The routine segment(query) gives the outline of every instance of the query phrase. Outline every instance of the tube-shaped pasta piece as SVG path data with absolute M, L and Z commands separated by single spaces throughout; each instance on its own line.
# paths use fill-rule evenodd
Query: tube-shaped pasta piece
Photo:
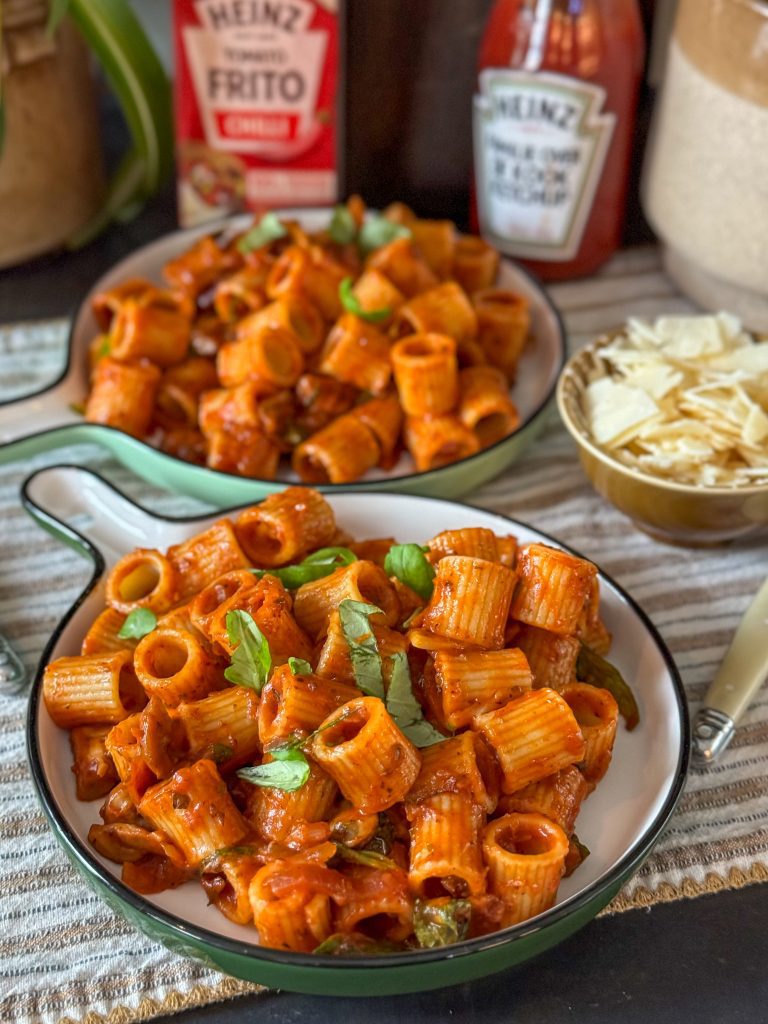
M 488 870 L 488 889 L 503 900 L 506 909 L 502 921 L 502 927 L 507 927 L 528 919 L 550 908 L 554 903 L 558 887 L 563 874 L 568 847 L 568 840 L 561 828 L 542 815 L 511 813 L 489 823 L 484 830 L 482 844 L 483 854 Z
M 183 702 L 178 707 L 178 717 L 183 727 L 190 758 L 208 757 L 218 764 L 220 772 L 224 773 L 239 765 L 245 764 L 257 756 L 261 749 L 259 738 L 258 719 L 259 697 L 252 689 L 240 686 L 229 686 L 195 702 Z
M 475 454 L 480 450 L 479 442 L 474 432 L 468 429 L 456 415 L 441 415 L 426 417 L 408 417 L 405 424 L 404 436 L 406 445 L 414 461 L 419 472 L 427 472 L 455 462 Z
M 390 468 L 397 453 L 403 419 L 402 409 L 396 396 L 390 395 L 362 403 L 349 414 L 358 419 L 367 427 L 378 442 L 380 453 L 380 464 L 385 468 Z
M 404 299 L 402 292 L 380 271 L 375 269 L 365 270 L 352 287 L 352 292 L 364 312 L 376 312 L 389 311 L 388 315 L 381 320 L 382 326 L 386 326 L 390 324 L 397 308 L 403 303 Z
M 592 581 L 589 594 L 575 631 L 575 635 L 583 644 L 602 656 L 607 655 L 610 650 L 612 638 L 610 633 L 600 617 L 600 597 L 599 580 L 596 575 Z
M 515 379 L 517 366 L 528 336 L 531 320 L 529 304 L 524 296 L 502 289 L 484 288 L 474 293 L 473 298 L 478 324 L 478 339 L 490 363 L 499 368 L 510 383 Z
M 183 853 L 188 864 L 194 867 L 217 851 L 238 844 L 248 832 L 247 824 L 235 805 L 213 761 L 201 759 L 186 767 L 180 768 L 166 781 L 151 787 L 144 795 L 139 805 L 139 812 L 158 829 L 165 833 Z
M 410 645 L 418 650 L 429 652 L 447 651 L 457 655 L 468 649 L 472 649 L 472 645 L 463 643 L 434 633 L 428 630 L 419 628 L 410 628 L 406 634 Z
M 181 362 L 187 354 L 191 337 L 190 318 L 174 303 L 168 305 L 148 304 L 130 298 L 122 304 L 112 324 L 110 334 L 110 350 L 112 358 L 122 362 L 146 359 L 161 367 L 167 367 Z
M 459 374 L 459 385 L 460 393 L 458 414 L 463 423 L 475 432 L 483 448 L 489 447 L 510 434 L 519 426 L 520 417 L 516 406 L 509 396 L 507 382 L 502 372 L 491 365 L 462 369 Z
M 592 789 L 605 774 L 610 764 L 618 720 L 618 705 L 612 694 L 607 690 L 583 683 L 571 682 L 561 689 L 561 695 L 572 711 L 584 737 L 586 747 L 581 766 L 581 770 Z
M 510 614 L 513 619 L 563 635 L 573 634 L 590 593 L 592 582 L 597 572 L 594 564 L 563 551 L 542 544 L 532 543 L 519 548 L 516 566 L 519 576 L 519 581 L 512 603 Z
M 111 726 L 106 725 L 87 725 L 74 728 L 70 733 L 70 741 L 73 757 L 72 770 L 75 776 L 77 800 L 90 801 L 107 795 L 119 781 L 115 767 L 106 749 L 105 738 Z
M 156 613 L 165 612 L 177 603 L 181 582 L 177 569 L 165 555 L 155 549 L 136 549 L 120 559 L 110 572 L 106 584 L 106 601 L 116 611 L 126 614 L 137 608 L 147 608 Z
M 316 671 L 317 675 L 327 679 L 332 679 L 354 685 L 355 676 L 349 651 L 349 646 L 342 630 L 338 611 L 332 610 L 328 621 L 326 635 L 319 654 Z M 382 624 L 373 622 L 371 624 L 378 651 L 381 658 L 384 680 L 388 681 L 391 665 L 391 656 L 396 653 L 406 653 L 408 645 L 406 637 L 401 633 Z
M 478 290 L 491 287 L 496 280 L 500 259 L 499 252 L 478 236 L 468 235 L 459 238 L 455 243 L 451 276 L 471 295 Z
M 436 333 L 410 334 L 398 342 L 391 348 L 391 360 L 401 404 L 406 414 L 411 417 L 433 416 L 449 412 L 455 407 L 458 397 L 458 372 L 455 340 L 447 335 Z
M 331 894 L 342 900 L 346 890 L 344 878 L 337 872 L 322 865 L 309 862 L 300 854 L 286 860 L 281 860 L 266 864 L 254 877 L 249 892 L 255 926 L 258 930 L 260 945 L 272 948 L 311 952 L 332 933 Z M 331 844 L 326 844 L 334 853 L 336 848 Z
M 541 814 L 553 821 L 569 836 L 573 833 L 576 819 L 582 803 L 588 792 L 587 783 L 581 771 L 574 766 L 569 766 L 514 793 L 505 796 L 500 800 L 499 807 L 504 814 L 514 812 Z
M 283 664 L 291 656 L 308 660 L 312 657 L 311 642 L 293 616 L 291 598 L 278 578 L 266 575 L 257 581 L 253 588 L 242 590 L 221 604 L 213 614 L 206 628 L 208 638 L 231 656 L 233 647 L 229 639 L 227 625 L 227 616 L 230 611 L 241 610 L 250 614 L 268 642 L 274 664 Z
M 242 261 L 238 249 L 222 249 L 212 236 L 205 236 L 163 267 L 163 276 L 173 289 L 179 291 L 193 299 L 227 273 L 237 268 Z
M 322 345 L 326 332 L 324 320 L 317 307 L 310 299 L 300 293 L 289 293 L 273 301 L 241 322 L 242 331 L 253 330 L 262 325 L 282 328 L 292 332 L 302 352 L 306 355 L 316 352 Z
M 427 545 L 435 557 L 435 561 L 447 555 L 460 555 L 483 559 L 489 561 L 500 561 L 498 549 L 497 537 L 490 528 L 468 527 L 458 529 L 442 531 L 430 540 Z
M 403 800 L 418 775 L 421 760 L 419 752 L 402 733 L 380 699 L 360 696 L 334 713 L 322 724 L 331 726 L 319 732 L 311 742 L 310 753 L 336 782 L 345 798 L 365 814 L 384 810 Z M 336 718 L 341 719 L 336 725 L 329 725 Z
M 336 322 L 329 333 L 320 356 L 319 370 L 336 379 L 349 383 L 362 390 L 378 395 L 386 391 L 390 382 L 392 371 L 389 340 L 378 328 L 352 313 L 346 312 Z
M 154 364 L 146 362 L 136 364 L 124 363 L 107 356 L 99 360 L 94 372 L 91 389 L 85 406 L 85 419 L 89 422 L 111 426 L 140 439 L 147 433 L 162 372 Z
M 458 344 L 477 335 L 477 318 L 471 302 L 459 284 L 454 281 L 447 281 L 434 288 L 419 294 L 400 306 L 395 317 L 393 329 L 397 337 L 404 337 L 413 334 L 436 333 L 453 337 Z
M 263 307 L 267 301 L 264 289 L 270 264 L 262 264 L 254 266 L 247 266 L 219 281 L 215 289 L 213 301 L 215 311 L 222 321 L 233 323 Z
M 488 361 L 484 351 L 476 338 L 465 338 L 460 341 L 457 346 L 457 360 L 459 368 L 463 369 L 478 366 L 488 365 Z
M 280 457 L 280 449 L 273 439 L 266 435 L 260 428 L 232 426 L 226 426 L 208 435 L 208 448 L 206 464 L 212 469 L 254 479 L 273 480 L 276 475 Z
M 294 613 L 299 624 L 312 638 L 317 639 L 326 633 L 331 615 L 346 598 L 375 605 L 382 610 L 386 624 L 391 627 L 397 620 L 399 606 L 396 595 L 384 570 L 372 562 L 358 560 L 347 566 L 341 567 L 329 575 L 302 585 L 296 591 L 294 601 Z
M 430 267 L 440 279 L 448 278 L 451 272 L 456 235 L 455 226 L 451 220 L 440 220 L 416 219 L 409 225 L 414 243 Z
M 209 902 L 235 924 L 244 925 L 252 923 L 253 915 L 249 893 L 251 883 L 256 873 L 264 865 L 265 857 L 256 847 L 246 847 L 226 850 L 206 861 L 202 868 L 200 880 Z
M 303 481 L 316 484 L 331 483 L 349 483 L 359 478 L 376 465 L 380 457 L 379 445 L 373 433 L 362 421 L 348 413 L 336 419 L 323 429 L 312 435 L 294 449 L 292 461 L 294 470 Z
M 535 687 L 549 687 L 558 691 L 575 678 L 576 663 L 581 645 L 575 637 L 561 635 L 533 626 L 523 625 L 517 627 L 511 641 L 524 652 L 531 667 Z
M 261 429 L 259 410 L 261 400 L 276 393 L 273 384 L 263 381 L 246 381 L 236 386 L 229 388 L 215 388 L 204 393 L 201 397 L 198 412 L 198 418 L 201 431 L 208 437 L 223 428 L 236 426 Z
M 226 387 L 232 387 L 249 380 L 265 381 L 277 387 L 292 387 L 304 370 L 304 356 L 293 332 L 283 328 L 262 324 L 255 330 L 239 337 L 236 341 L 225 343 L 219 350 L 216 357 L 217 371 L 221 383 Z
M 201 394 L 217 387 L 218 383 L 214 359 L 198 356 L 193 356 L 165 371 L 161 379 L 156 398 L 157 410 L 170 421 L 192 427 L 196 427 L 198 422 L 198 405 Z
M 243 569 L 226 573 L 215 580 L 197 594 L 189 605 L 189 618 L 194 627 L 211 640 L 211 621 L 224 603 L 253 589 L 257 584 L 257 578 L 252 572 Z
M 448 895 L 458 899 L 485 892 L 485 871 L 481 854 L 479 833 L 484 821 L 484 814 L 467 793 L 458 792 L 444 792 L 415 803 L 409 803 L 407 811 L 411 835 L 409 883 L 416 893 L 428 899 Z
M 511 793 L 582 760 L 586 747 L 583 736 L 573 713 L 563 699 L 553 690 L 545 688 L 531 691 L 511 701 L 500 709 L 475 717 L 472 727 L 481 733 L 495 751 L 502 771 L 502 792 Z
M 348 274 L 348 270 L 320 247 L 312 245 L 308 248 L 288 246 L 277 259 L 270 272 L 266 287 L 267 295 L 274 300 L 289 294 L 303 294 L 316 305 L 326 320 L 334 320 L 342 310 L 339 292 L 340 283 Z
M 287 664 L 276 669 L 262 691 L 258 714 L 260 741 L 263 747 L 278 740 L 285 739 L 295 733 L 311 733 L 335 710 L 357 697 L 360 693 L 355 685 L 318 677 L 312 674 L 296 676 Z
M 140 299 L 145 296 L 151 296 L 159 290 L 149 281 L 142 278 L 130 278 L 117 285 L 96 293 L 91 300 L 91 308 L 95 320 L 102 331 L 108 332 L 114 317 L 124 302 L 130 299 Z
M 337 529 L 332 507 L 320 493 L 305 487 L 289 487 L 268 497 L 259 504 L 241 512 L 235 521 L 234 530 L 241 546 L 254 565 L 261 567 L 282 566 L 298 560 L 306 553 L 330 545 Z
M 184 751 L 182 731 L 177 721 L 171 718 L 165 705 L 156 698 L 152 698 L 144 709 L 116 724 L 108 733 L 105 740 L 106 749 L 112 760 L 128 797 L 136 806 L 150 786 L 170 775 Z
M 516 579 L 515 573 L 499 563 L 466 556 L 447 556 L 438 561 L 432 597 L 417 625 L 447 638 L 489 649 L 501 649 L 504 644 L 504 632 Z
M 513 535 L 509 534 L 504 536 L 497 536 L 497 544 L 499 555 L 499 561 L 510 568 L 514 568 L 517 556 L 518 545 L 517 538 Z
M 421 749 L 422 762 L 420 772 L 407 797 L 407 805 L 416 804 L 442 793 L 464 793 L 474 805 L 486 813 L 492 813 L 498 801 L 499 791 L 499 773 L 492 753 L 484 740 L 478 733 L 468 731 Z
M 343 872 L 348 884 L 344 902 L 338 907 L 335 917 L 335 929 L 344 934 L 354 931 L 374 938 L 397 942 L 404 941 L 413 932 L 413 897 L 408 882 L 408 876 L 404 870 L 394 869 L 372 870 L 362 866 L 354 865 Z
M 203 532 L 183 542 L 168 549 L 167 556 L 182 578 L 181 593 L 177 596 L 180 603 L 186 601 L 218 577 L 232 570 L 248 568 L 250 564 L 239 544 L 232 525 L 228 519 L 220 519 Z
M 135 648 L 137 640 L 133 638 L 122 638 L 117 635 L 125 620 L 126 615 L 111 608 L 106 608 L 94 621 L 90 626 L 83 640 L 80 653 L 84 655 L 95 655 L 109 653 L 116 651 L 125 650 L 132 652 Z
M 331 816 L 338 793 L 338 786 L 318 764 L 309 760 L 310 774 L 303 786 L 293 792 L 269 787 L 248 786 L 246 790 L 246 801 L 245 816 L 260 837 L 275 842 L 288 843 L 306 823 L 327 822 Z M 265 762 L 271 760 L 267 755 Z
M 439 284 L 439 279 L 409 237 L 400 237 L 375 250 L 367 259 L 365 270 L 375 269 L 383 273 L 404 296 L 410 297 L 434 287 Z
M 441 700 L 442 720 L 453 729 L 470 725 L 475 716 L 500 707 L 532 688 L 532 673 L 525 655 L 517 647 L 493 651 L 466 651 L 458 655 L 447 651 L 437 652 L 434 663 L 437 685 Z
M 223 669 L 208 653 L 199 640 L 193 635 L 179 630 L 155 629 L 140 640 L 134 655 L 134 665 L 136 673 L 145 691 L 151 696 L 155 696 L 171 707 L 176 707 L 181 701 L 194 701 L 204 698 L 211 690 L 219 688 L 224 683 Z
M 62 728 L 70 729 L 82 725 L 119 722 L 143 705 L 146 699 L 133 671 L 131 651 L 121 650 L 109 653 L 86 656 L 60 657 L 45 667 L 43 678 L 43 695 L 47 710 L 55 724 Z

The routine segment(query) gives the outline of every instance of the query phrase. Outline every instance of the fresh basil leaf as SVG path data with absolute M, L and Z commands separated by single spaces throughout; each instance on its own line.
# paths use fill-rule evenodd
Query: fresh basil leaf
M 590 648 L 582 644 L 577 660 L 576 669 L 576 677 L 580 681 L 596 687 L 608 690 L 616 700 L 621 714 L 624 718 L 627 730 L 631 731 L 638 725 L 640 718 L 638 706 L 632 691 L 617 668 Z
M 352 290 L 353 286 L 353 280 L 350 276 L 343 279 L 339 286 L 339 296 L 345 310 L 368 322 L 377 323 L 384 321 L 389 317 L 392 311 L 390 307 L 384 307 L 374 310 L 365 310 Z
M 126 617 L 117 634 L 118 638 L 125 639 L 140 639 L 155 629 L 157 625 L 157 617 L 154 612 L 147 608 L 134 608 Z
M 291 657 L 288 660 L 288 664 L 291 671 L 294 675 L 304 675 L 312 673 L 312 666 L 307 660 Z
M 381 609 L 374 605 L 345 598 L 339 605 L 339 614 L 342 631 L 349 648 L 356 684 L 364 694 L 384 699 L 384 689 L 381 658 L 379 654 L 376 639 L 369 620 L 371 614 L 381 614 Z
M 357 233 L 357 225 L 353 216 L 346 204 L 338 204 L 334 208 L 329 227 L 329 234 L 332 240 L 337 244 L 344 245 L 351 243 L 355 240 Z
M 260 694 L 267 681 L 272 664 L 271 653 L 266 639 L 250 614 L 243 609 L 227 612 L 226 623 L 228 638 L 234 649 L 231 659 L 231 663 L 224 673 L 225 678 L 232 683 L 250 688 Z
M 327 576 L 342 566 L 350 564 L 357 559 L 351 549 L 340 547 L 321 549 L 308 556 L 301 563 L 277 569 L 259 570 L 250 570 L 260 578 L 266 575 L 272 575 L 279 579 L 287 589 L 296 589 L 304 584 Z
M 237 247 L 241 253 L 247 253 L 263 247 L 276 240 L 286 236 L 288 232 L 280 220 L 274 212 L 268 212 L 260 219 L 259 223 L 255 225 L 244 234 L 239 241 Z
M 319 954 L 353 957 L 379 955 L 404 951 L 406 947 L 403 944 L 381 939 L 374 939 L 361 933 L 335 933 L 321 943 L 313 952 Z
M 384 567 L 386 573 L 390 576 L 394 576 L 417 593 L 421 597 L 426 600 L 431 598 L 434 585 L 435 570 L 426 557 L 422 546 L 413 543 L 392 545 L 385 558 Z
M 411 237 L 411 232 L 409 228 L 379 215 L 367 219 L 363 224 L 358 234 L 358 242 L 364 253 L 368 253 L 385 245 L 400 237 Z
M 260 787 L 280 789 L 286 792 L 292 792 L 301 788 L 307 781 L 310 775 L 309 761 L 301 750 L 294 748 L 275 748 L 269 752 L 274 760 L 265 764 L 238 769 L 237 776 L 252 784 Z
M 351 863 L 355 863 L 381 870 L 390 870 L 399 868 L 396 862 L 383 854 L 373 850 L 351 848 L 337 842 L 336 847 L 337 854 L 341 859 Z
M 397 652 L 391 656 L 391 674 L 385 702 L 387 710 L 404 735 L 417 747 L 426 747 L 447 739 L 424 718 L 422 708 L 414 696 L 406 652 Z
M 440 900 L 431 901 L 415 900 L 413 922 L 415 936 L 421 948 L 433 948 L 449 945 L 463 940 L 468 932 L 471 916 L 471 902 L 465 899 Z

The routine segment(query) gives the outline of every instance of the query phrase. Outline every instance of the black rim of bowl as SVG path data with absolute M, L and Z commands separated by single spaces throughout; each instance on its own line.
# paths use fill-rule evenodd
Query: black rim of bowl
M 297 968 L 360 970 L 399 968 L 478 954 L 553 927 L 573 912 L 592 903 L 638 865 L 652 848 L 680 798 L 686 776 L 690 752 L 690 727 L 683 685 L 673 659 L 658 631 L 637 602 L 602 569 L 600 575 L 639 618 L 663 659 L 673 686 L 677 706 L 681 738 L 678 762 L 664 803 L 638 840 L 610 870 L 586 888 L 528 922 L 449 946 L 369 957 L 322 957 L 315 954 L 278 950 L 232 939 L 191 923 L 150 903 L 111 874 L 78 836 L 60 810 L 46 778 L 37 738 L 37 722 L 41 702 L 43 670 L 65 627 L 107 570 L 105 559 L 96 546 L 75 529 L 39 507 L 29 493 L 36 476 L 58 469 L 70 469 L 89 474 L 125 501 L 162 522 L 191 524 L 210 518 L 211 514 L 174 517 L 148 511 L 95 471 L 77 465 L 63 464 L 38 470 L 24 481 L 20 495 L 25 510 L 34 509 L 33 517 L 60 538 L 88 552 L 94 566 L 91 578 L 57 625 L 43 651 L 30 695 L 27 723 L 27 753 L 36 790 L 47 816 L 55 824 L 58 836 L 83 869 L 123 903 L 181 937 L 195 939 L 229 954 Z M 449 499 L 389 494 L 381 496 L 393 500 L 425 500 L 461 507 L 497 516 L 512 527 L 519 526 L 532 530 L 551 543 L 582 558 L 577 551 L 523 521 Z M 217 516 L 230 514 L 252 503 L 215 512 Z

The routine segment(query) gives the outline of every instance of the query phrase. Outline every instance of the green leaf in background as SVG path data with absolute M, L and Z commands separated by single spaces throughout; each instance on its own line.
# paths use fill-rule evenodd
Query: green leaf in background
M 338 244 L 343 245 L 351 243 L 355 240 L 357 233 L 357 226 L 354 218 L 346 204 L 338 204 L 334 208 L 329 228 L 329 234 L 332 240 Z
M 350 276 L 343 279 L 339 286 L 339 296 L 345 310 L 368 322 L 379 323 L 389 317 L 392 311 L 388 306 L 375 310 L 365 310 L 360 303 L 359 299 L 353 294 L 353 280 Z
M 379 215 L 367 219 L 359 230 L 358 241 L 361 248 L 366 254 L 387 244 L 400 237 L 411 237 L 411 232 L 409 228 Z
M 46 32 L 49 36 L 53 35 L 67 12 L 70 5 L 70 0 L 51 0 L 49 10 L 49 15 L 46 27 Z
M 238 769 L 237 776 L 252 784 L 261 787 L 274 788 L 289 792 L 300 789 L 308 780 L 310 773 L 309 762 L 302 751 L 294 747 L 285 749 L 277 747 L 270 752 L 275 760 L 265 764 Z
M 434 948 L 453 944 L 464 939 L 468 932 L 471 916 L 471 902 L 465 899 L 446 900 L 442 899 L 433 901 L 416 900 L 413 915 L 414 932 L 421 948 Z
M 119 630 L 117 636 L 122 639 L 130 639 L 135 638 L 140 639 L 155 629 L 157 625 L 157 618 L 154 612 L 146 608 L 137 608 L 129 612 Z
M 406 653 L 401 651 L 391 655 L 392 669 L 385 702 L 387 710 L 404 735 L 417 747 L 426 747 L 445 740 L 445 736 L 436 729 L 424 718 L 422 708 L 413 694 L 410 672 Z
M 385 558 L 384 568 L 387 575 L 394 576 L 417 593 L 422 598 L 429 600 L 432 596 L 435 571 L 433 567 L 426 557 L 422 546 L 412 543 L 407 544 L 396 544 L 391 547 Z
M 247 253 L 263 247 L 278 239 L 286 236 L 288 232 L 277 215 L 273 212 L 268 212 L 262 216 L 259 222 L 246 232 L 239 241 L 237 246 L 240 252 Z
M 384 699 L 384 689 L 381 658 L 379 654 L 376 639 L 369 620 L 370 614 L 382 614 L 381 609 L 374 605 L 345 598 L 339 605 L 339 614 L 342 631 L 349 648 L 351 660 L 357 686 L 366 695 Z
M 296 589 L 306 583 L 325 577 L 341 567 L 356 561 L 356 557 L 350 549 L 342 547 L 330 547 L 318 550 L 305 558 L 301 563 L 277 569 L 269 569 L 265 570 L 257 569 L 251 571 L 260 578 L 267 574 L 279 579 L 287 589 Z
M 288 665 L 291 672 L 295 675 L 306 675 L 312 673 L 312 667 L 308 661 L 298 658 L 290 657 L 288 660 Z
M 271 653 L 266 639 L 250 614 L 243 609 L 227 612 L 226 625 L 229 640 L 234 648 L 230 665 L 224 672 L 225 678 L 232 683 L 250 688 L 260 693 L 267 681 L 272 662 Z
M 582 644 L 577 660 L 576 669 L 576 677 L 580 681 L 596 687 L 608 690 L 617 702 L 621 714 L 624 718 L 627 730 L 632 731 L 637 725 L 640 719 L 638 706 L 631 689 L 617 668 L 586 645 Z

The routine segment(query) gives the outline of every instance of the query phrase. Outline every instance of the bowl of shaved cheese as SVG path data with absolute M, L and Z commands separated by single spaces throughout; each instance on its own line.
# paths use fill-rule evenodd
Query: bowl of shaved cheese
M 655 322 L 632 318 L 619 330 L 600 337 L 571 357 L 559 378 L 557 400 L 562 420 L 578 445 L 582 466 L 596 490 L 642 529 L 661 540 L 689 545 L 719 544 L 768 527 L 768 338 L 748 334 L 735 316 L 722 312 L 715 315 L 659 317 Z

